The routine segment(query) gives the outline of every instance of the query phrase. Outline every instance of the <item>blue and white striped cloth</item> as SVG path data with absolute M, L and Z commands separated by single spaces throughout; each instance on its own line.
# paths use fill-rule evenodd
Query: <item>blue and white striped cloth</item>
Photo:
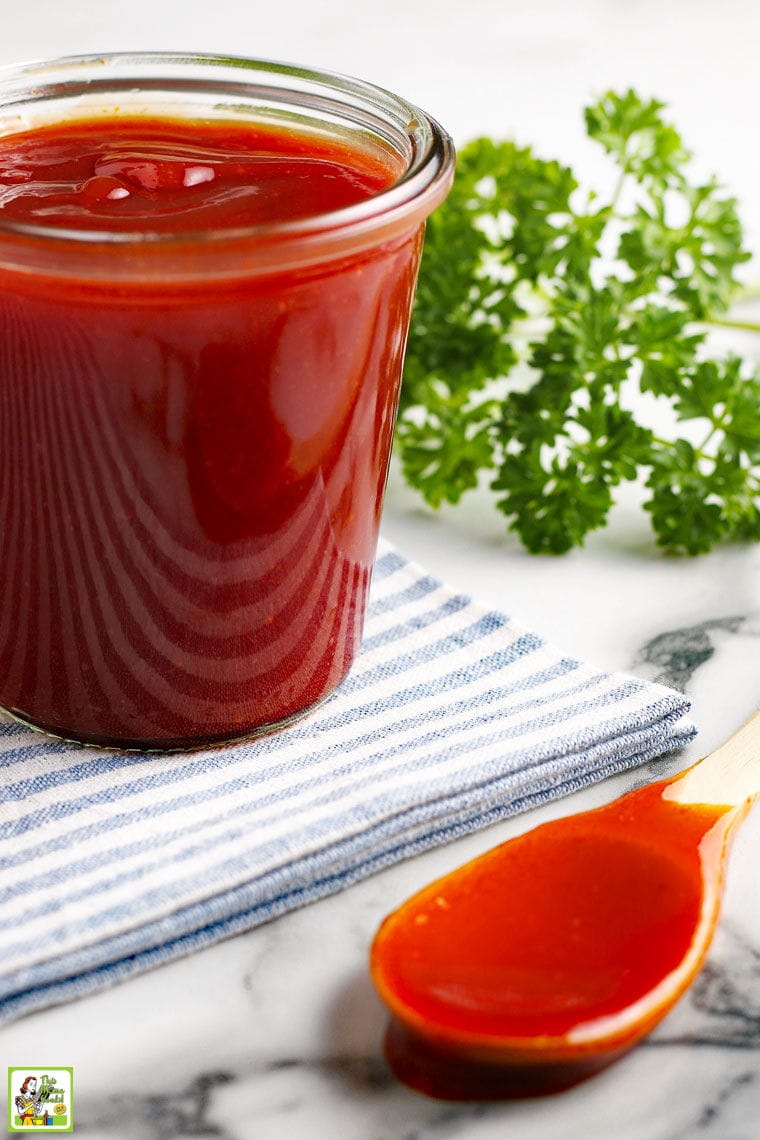
M 96 990 L 341 889 L 385 866 L 685 744 L 693 736 L 684 696 L 629 676 L 604 673 L 568 657 L 500 613 L 489 612 L 444 586 L 386 544 L 381 546 L 374 574 L 362 652 L 350 676 L 335 695 L 308 718 L 275 736 L 226 748 L 176 755 L 113 753 L 50 740 L 12 723 L 0 723 L 2 814 L 0 822 L 0 1015 L 7 1019 Z

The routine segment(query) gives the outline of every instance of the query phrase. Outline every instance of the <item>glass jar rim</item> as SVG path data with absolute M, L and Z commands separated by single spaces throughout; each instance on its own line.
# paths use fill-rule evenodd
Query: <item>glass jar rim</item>
M 304 264 L 358 250 L 409 231 L 425 219 L 447 194 L 453 177 L 454 143 L 438 122 L 414 105 L 383 88 L 339 73 L 275 61 L 234 56 L 164 52 L 115 52 L 64 57 L 0 67 L 0 115 L 12 113 L 14 107 L 64 98 L 75 92 L 164 90 L 171 82 L 199 83 L 205 92 L 274 93 L 303 105 L 336 110 L 356 118 L 357 126 L 373 122 L 407 140 L 409 155 L 402 173 L 383 189 L 353 205 L 306 217 L 231 228 L 203 228 L 179 231 L 75 229 L 0 219 L 0 243 L 10 244 L 22 257 L 26 246 L 53 248 L 90 254 L 107 249 L 112 257 L 120 248 L 178 252 L 202 246 L 222 252 L 234 246 L 256 254 L 257 267 L 295 263 Z

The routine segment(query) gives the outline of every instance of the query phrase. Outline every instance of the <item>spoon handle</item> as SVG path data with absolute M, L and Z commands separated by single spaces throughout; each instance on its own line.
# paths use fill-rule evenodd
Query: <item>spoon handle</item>
M 760 709 L 750 718 L 729 740 L 674 780 L 664 794 L 667 799 L 682 803 L 724 805 L 749 808 L 754 800 L 760 795 Z

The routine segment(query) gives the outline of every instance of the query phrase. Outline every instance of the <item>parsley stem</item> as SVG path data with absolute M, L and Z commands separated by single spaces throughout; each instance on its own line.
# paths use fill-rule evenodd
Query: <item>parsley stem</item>
M 609 209 L 611 214 L 615 215 L 616 209 L 626 180 L 629 173 L 624 161 L 623 165 L 613 191 Z
M 760 324 L 756 322 L 742 321 L 725 318 L 711 317 L 704 322 L 709 325 L 749 331 L 754 332 L 760 332 Z
M 706 453 L 704 449 L 717 430 L 717 427 L 711 427 L 709 432 L 699 445 L 692 445 L 694 453 L 698 459 L 707 459 L 713 461 L 714 457 Z M 653 435 L 651 438 L 652 443 L 656 445 L 671 451 L 675 448 L 676 440 Z
M 701 458 L 706 458 L 705 448 L 709 442 L 720 428 L 722 428 L 722 422 L 712 425 L 706 436 L 702 441 L 695 449 L 697 455 Z

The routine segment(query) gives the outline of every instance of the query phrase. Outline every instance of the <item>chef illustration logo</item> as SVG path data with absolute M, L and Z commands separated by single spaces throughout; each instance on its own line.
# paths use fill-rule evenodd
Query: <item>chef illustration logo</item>
M 73 1067 L 29 1067 L 13 1067 L 8 1069 L 8 1127 L 10 1132 L 18 1132 L 30 1128 L 68 1132 L 73 1131 Z

